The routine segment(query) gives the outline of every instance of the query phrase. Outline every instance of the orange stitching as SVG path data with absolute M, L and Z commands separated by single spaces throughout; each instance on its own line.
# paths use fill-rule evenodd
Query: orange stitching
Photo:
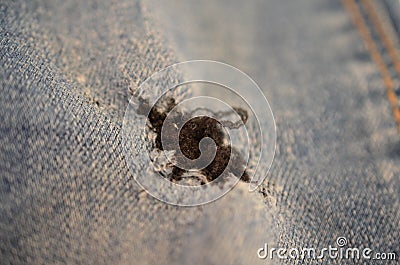
M 371 19 L 373 25 L 380 38 L 393 62 L 395 66 L 396 71 L 400 74 L 400 62 L 398 59 L 398 54 L 396 49 L 393 44 L 387 36 L 385 32 L 384 28 L 379 18 L 371 1 L 369 0 L 363 0 L 362 3 L 367 11 L 368 15 Z
M 397 104 L 398 104 L 396 95 L 395 95 L 393 83 L 388 70 L 381 55 L 380 55 L 372 38 L 369 30 L 354 0 L 342 0 L 343 5 L 346 7 L 353 20 L 354 23 L 357 27 L 361 35 L 364 40 L 366 47 L 370 53 L 373 60 L 377 66 L 380 72 L 387 90 L 387 96 L 393 112 L 394 118 L 397 124 L 397 128 L 400 133 L 400 112 Z

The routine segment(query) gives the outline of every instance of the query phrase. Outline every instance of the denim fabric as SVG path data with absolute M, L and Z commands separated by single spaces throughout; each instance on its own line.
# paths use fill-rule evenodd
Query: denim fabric
M 0 104 L 0 246 L 1 264 L 267 264 L 268 260 L 258 260 L 257 251 L 265 243 L 275 246 L 310 246 L 321 248 L 333 245 L 339 236 L 346 237 L 351 245 L 368 247 L 377 251 L 399 253 L 400 245 L 400 155 L 399 137 L 381 77 L 349 16 L 340 2 L 315 0 L 307 1 L 222 1 L 208 2 L 188 1 L 145 3 L 141 1 L 57 1 L 9 1 L 1 3 L 0 74 L 1 91 Z M 188 59 L 212 59 L 226 62 L 248 73 L 260 86 L 268 99 L 276 118 L 278 141 L 275 160 L 266 181 L 257 193 L 249 193 L 245 184 L 241 183 L 226 196 L 212 204 L 190 208 L 170 206 L 156 200 L 145 193 L 135 182 L 125 163 L 120 133 L 123 114 L 129 98 L 143 80 L 154 72 L 175 62 Z M 310 262 L 271 260 L 270 264 L 315 264 Z M 348 264 L 348 261 L 326 260 L 322 264 Z M 161 16 L 158 23 L 151 14 Z
M 391 249 L 398 253 L 400 245 L 398 238 L 400 218 L 399 211 L 400 194 L 399 161 L 399 138 L 392 112 L 386 96 L 386 89 L 376 65 L 372 61 L 356 28 L 340 2 L 324 1 L 260 1 L 242 2 L 222 1 L 199 4 L 194 1 L 184 1 L 174 5 L 157 3 L 167 29 L 173 36 L 183 59 L 204 58 L 225 61 L 245 71 L 260 85 L 269 100 L 277 122 L 278 147 L 274 163 L 264 187 L 275 208 L 271 210 L 276 226 L 272 229 L 279 232 L 276 245 L 284 247 L 293 246 L 323 247 L 334 244 L 336 237 L 345 236 L 353 246 L 368 246 L 372 249 Z M 184 10 L 174 21 L 168 24 L 169 19 L 178 10 Z M 349 262 L 324 260 L 324 264 Z M 214 263 L 223 263 L 225 258 L 221 257 Z M 398 83 L 398 74 L 393 76 Z M 300 261 L 285 262 L 296 264 Z
M 399 34 L 400 30 L 400 7 L 398 2 L 394 0 L 385 0 L 385 5 L 392 21 L 394 27 L 397 31 Z

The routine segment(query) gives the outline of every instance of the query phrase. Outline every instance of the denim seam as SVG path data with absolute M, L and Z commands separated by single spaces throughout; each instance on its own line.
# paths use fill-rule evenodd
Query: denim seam
M 387 97 L 392 109 L 393 114 L 397 127 L 398 132 L 400 132 L 400 118 L 399 99 L 396 93 L 394 82 L 390 73 L 390 66 L 384 59 L 384 53 L 386 53 L 392 62 L 396 71 L 400 74 L 400 63 L 398 59 L 397 53 L 390 39 L 387 37 L 383 27 L 376 13 L 372 4 L 367 0 L 366 1 L 362 0 L 362 4 L 368 14 L 368 18 L 365 18 L 362 13 L 361 9 L 354 0 L 342 0 L 343 5 L 345 6 L 360 34 L 373 61 L 377 66 L 387 91 Z M 379 38 L 374 39 L 372 35 L 372 30 L 376 31 Z M 378 44 L 385 49 L 379 52 L 377 44 Z M 373 28 L 369 27 L 366 22 L 366 19 L 371 23 Z

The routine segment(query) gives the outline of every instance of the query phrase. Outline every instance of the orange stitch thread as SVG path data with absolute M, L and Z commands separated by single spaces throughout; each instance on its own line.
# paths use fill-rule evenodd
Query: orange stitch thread
M 384 45 L 384 46 L 392 60 L 396 70 L 400 75 L 400 62 L 399 60 L 397 51 L 395 47 L 391 41 L 387 36 L 383 27 L 382 23 L 379 18 L 371 1 L 369 0 L 363 0 L 362 3 L 364 6 L 371 20 L 373 25 L 381 40 Z
M 378 51 L 367 26 L 354 0 L 342 0 L 343 5 L 345 6 L 352 18 L 354 23 L 358 29 L 361 35 L 364 40 L 366 47 L 370 53 L 373 60 L 377 66 L 380 72 L 387 90 L 387 96 L 390 104 L 392 108 L 394 118 L 397 124 L 397 128 L 400 133 L 400 113 L 399 109 L 397 105 L 397 98 L 394 92 L 394 88 L 393 83 L 385 63 L 383 59 Z

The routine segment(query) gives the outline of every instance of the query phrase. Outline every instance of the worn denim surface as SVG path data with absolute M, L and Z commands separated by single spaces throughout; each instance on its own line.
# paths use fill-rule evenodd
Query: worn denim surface
M 310 246 L 322 248 L 334 243 L 338 236 L 346 237 L 351 245 L 364 246 L 377 251 L 399 253 L 400 224 L 400 154 L 399 137 L 381 76 L 344 6 L 339 2 L 314 0 L 310 1 L 228 1 L 208 2 L 188 1 L 144 3 L 140 1 L 69 1 L 9 1 L 1 4 L 0 133 L 0 244 L 1 264 L 266 264 L 269 260 L 258 260 L 257 251 L 265 242 L 275 246 Z M 225 197 L 211 204 L 192 208 L 176 207 L 164 204 L 147 195 L 135 182 L 124 161 L 120 133 L 122 117 L 130 95 L 144 79 L 154 72 L 177 61 L 189 59 L 213 59 L 232 64 L 249 74 L 262 88 L 270 103 L 276 119 L 278 140 L 275 161 L 264 185 L 259 193 L 250 193 L 242 182 Z M 349 264 L 346 260 L 324 260 L 323 264 Z M 285 262 L 299 265 L 299 261 L 272 260 L 272 264 Z M 152 14 L 158 14 L 161 23 L 153 20 Z

